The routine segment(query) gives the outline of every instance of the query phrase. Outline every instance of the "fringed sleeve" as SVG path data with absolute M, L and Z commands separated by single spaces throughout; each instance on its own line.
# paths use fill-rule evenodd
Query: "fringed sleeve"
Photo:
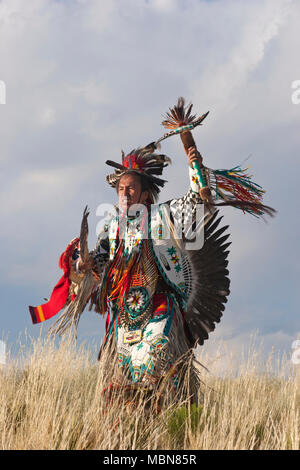
M 274 216 L 276 211 L 272 208 L 263 204 L 263 197 L 265 190 L 258 184 L 252 180 L 252 176 L 247 173 L 248 168 L 243 170 L 239 165 L 230 169 L 220 169 L 214 170 L 207 168 L 205 168 L 206 173 L 209 177 L 212 192 L 215 194 L 216 206 L 230 206 L 239 209 L 256 217 L 262 217 L 265 215 Z
M 89 252 L 93 262 L 92 269 L 87 271 L 83 274 L 78 268 L 78 262 L 80 259 L 80 246 L 77 250 L 73 257 L 71 264 L 71 269 L 70 280 L 73 286 L 71 302 L 66 307 L 56 322 L 52 326 L 50 330 L 51 334 L 56 335 L 60 335 L 68 331 L 73 328 L 76 335 L 79 320 L 89 301 L 90 303 L 89 311 L 93 308 L 96 312 L 101 313 L 97 307 L 99 294 L 101 289 L 102 277 L 108 258 L 108 240 L 107 235 L 102 239 L 102 233 L 97 242 L 95 249 Z
M 252 180 L 252 176 L 247 173 L 248 168 L 244 170 L 239 166 L 229 169 L 219 169 L 215 170 L 202 166 L 201 172 L 211 192 L 211 199 L 209 204 L 205 204 L 206 208 L 213 214 L 217 206 L 232 206 L 256 217 L 262 217 L 265 215 L 274 216 L 276 211 L 272 208 L 263 204 L 263 198 L 265 191 L 261 186 Z M 191 190 L 184 197 L 177 200 L 181 204 L 182 208 L 187 205 L 200 204 L 203 202 L 200 196 L 200 186 L 197 173 L 195 169 L 189 168 Z
M 191 241 L 195 236 L 195 230 L 198 231 L 212 216 L 215 211 L 214 207 L 204 203 L 200 195 L 200 185 L 198 179 L 197 171 L 189 166 L 189 173 L 190 187 L 185 195 L 179 198 L 175 198 L 163 204 L 165 205 L 169 205 L 171 222 L 175 229 L 176 236 L 180 239 L 187 241 Z M 209 180 L 207 185 L 210 187 Z

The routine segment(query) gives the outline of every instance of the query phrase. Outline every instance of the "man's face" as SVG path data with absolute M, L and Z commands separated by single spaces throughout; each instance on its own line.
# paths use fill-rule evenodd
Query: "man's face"
M 143 204 L 147 197 L 148 192 L 142 192 L 141 184 L 138 175 L 128 174 L 129 175 L 124 174 L 121 178 L 119 183 L 118 190 L 119 203 L 122 209 L 127 211 L 134 204 Z

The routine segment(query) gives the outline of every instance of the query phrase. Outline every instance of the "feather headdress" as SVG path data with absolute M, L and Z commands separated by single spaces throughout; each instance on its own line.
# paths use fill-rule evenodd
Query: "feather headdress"
M 146 179 L 149 189 L 153 195 L 157 195 L 166 182 L 167 181 L 158 177 L 162 175 L 164 167 L 171 163 L 171 159 L 163 154 L 154 153 L 155 151 L 160 149 L 160 144 L 153 142 L 144 147 L 139 148 L 132 150 L 127 156 L 122 150 L 122 165 L 107 159 L 106 164 L 115 168 L 115 172 L 113 174 L 109 174 L 106 178 L 107 182 L 114 188 L 116 187 L 122 176 L 129 172 L 133 172 Z

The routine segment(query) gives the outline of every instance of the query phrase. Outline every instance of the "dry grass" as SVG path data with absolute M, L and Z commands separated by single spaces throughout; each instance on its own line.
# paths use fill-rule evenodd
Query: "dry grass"
M 144 449 L 148 450 L 179 449 L 300 449 L 300 432 L 299 409 L 300 401 L 299 382 L 299 370 L 287 360 L 279 363 L 277 372 L 270 371 L 270 363 L 259 364 L 255 354 L 241 367 L 238 374 L 228 373 L 218 378 L 203 371 L 203 403 L 197 407 L 180 404 L 157 415 L 149 415 L 142 403 L 133 409 L 122 405 L 106 405 L 101 392 L 109 377 L 89 353 L 83 349 L 79 351 L 68 342 L 62 342 L 59 347 L 48 341 L 35 341 L 28 355 L 21 358 L 22 366 L 12 361 L 0 373 L 0 449 L 9 449 Z M 207 364 L 210 360 L 202 357 L 201 362 Z

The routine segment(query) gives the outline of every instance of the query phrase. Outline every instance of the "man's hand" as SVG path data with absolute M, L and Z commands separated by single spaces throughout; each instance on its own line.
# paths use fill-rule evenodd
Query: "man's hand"
M 201 168 L 202 164 L 202 157 L 195 146 L 190 146 L 192 147 L 189 147 L 186 153 L 187 153 L 188 161 L 191 168 L 193 168 L 193 163 L 196 161 L 198 161 Z
M 95 281 L 99 281 L 100 280 L 100 276 L 93 270 L 94 266 L 94 261 L 92 257 L 90 255 L 87 260 L 84 263 L 80 258 L 78 265 L 78 269 L 81 274 L 85 274 L 87 272 L 92 270 L 92 273 Z
M 193 169 L 193 163 L 198 160 L 200 168 L 202 165 L 202 157 L 195 146 L 190 146 L 192 147 L 189 147 L 187 153 L 189 164 Z M 205 186 L 199 190 L 200 195 L 201 199 L 207 202 L 210 202 L 212 197 L 211 192 L 208 186 Z
M 82 273 L 84 273 L 91 270 L 93 267 L 94 261 L 93 263 L 93 258 L 90 256 L 88 256 L 87 260 L 83 261 L 80 259 L 78 263 L 78 270 Z

